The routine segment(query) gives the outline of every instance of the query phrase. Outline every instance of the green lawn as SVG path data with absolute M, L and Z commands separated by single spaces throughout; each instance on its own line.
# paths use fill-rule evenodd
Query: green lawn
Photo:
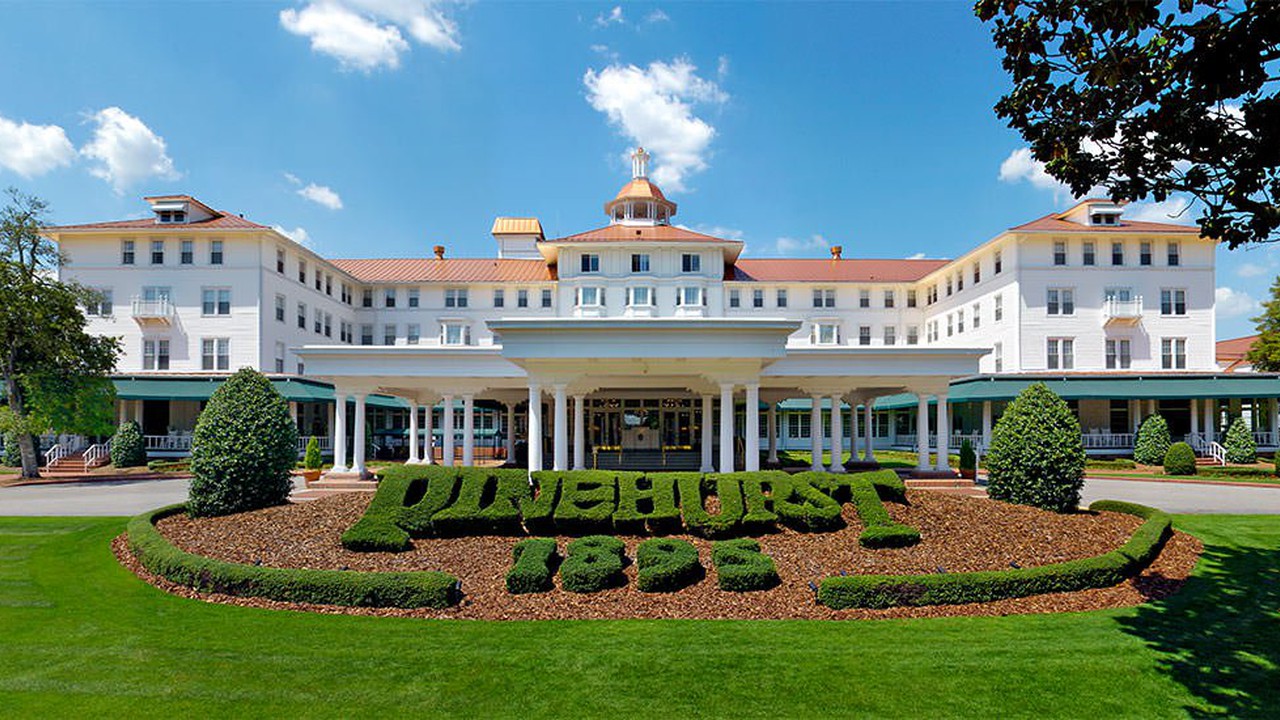
M 121 519 L 0 519 L 0 707 L 5 717 L 122 716 L 420 716 L 833 717 L 1175 717 L 1210 714 L 1238 717 L 1275 716 L 1280 691 L 1280 517 L 1179 517 L 1180 526 L 1203 537 L 1209 549 L 1193 583 L 1171 601 L 1132 610 L 1046 616 L 857 622 L 665 621 L 506 623 L 401 620 L 262 611 L 177 599 L 139 582 L 114 562 L 106 543 L 124 526 Z

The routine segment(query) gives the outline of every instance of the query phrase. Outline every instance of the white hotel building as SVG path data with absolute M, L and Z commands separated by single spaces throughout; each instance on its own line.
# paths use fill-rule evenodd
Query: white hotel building
M 1220 372 L 1215 360 L 1214 245 L 1187 226 L 1126 220 L 1120 206 L 1096 199 L 1009 229 L 954 259 L 854 259 L 833 246 L 830 259 L 743 259 L 743 242 L 693 232 L 671 223 L 678 208 L 646 177 L 647 154 L 636 152 L 632 179 L 604 207 L 608 225 L 565 237 L 547 238 L 537 218 L 496 218 L 492 228 L 496 258 L 452 258 L 438 245 L 432 257 L 404 259 L 327 259 L 265 226 L 183 196 L 148 197 L 152 218 L 47 228 L 68 259 L 63 276 L 102 290 L 107 301 L 91 310 L 90 331 L 124 339 L 116 382 L 120 417 L 138 419 L 154 455 L 184 454 L 201 405 L 226 374 L 247 365 L 268 373 L 295 410 L 302 436 L 321 436 L 339 471 L 363 473 L 368 451 L 426 462 L 524 456 L 536 467 L 755 468 L 775 462 L 781 449 L 851 448 L 846 464 L 870 462 L 884 448 L 942 449 L 931 468 L 923 451 L 920 472 L 947 470 L 946 451 L 965 439 L 984 445 L 1005 404 L 1030 382 L 1044 380 L 1076 409 L 1091 454 L 1130 454 L 1135 427 L 1154 411 L 1203 450 L 1237 414 L 1250 418 L 1261 447 L 1275 449 L 1280 383 L 1274 375 Z

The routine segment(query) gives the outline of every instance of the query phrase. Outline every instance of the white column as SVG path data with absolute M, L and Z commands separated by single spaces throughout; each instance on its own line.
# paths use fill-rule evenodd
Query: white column
M 701 464 L 700 471 L 705 473 L 714 472 L 713 459 L 713 405 L 714 395 L 702 395 L 701 427 Z
M 721 383 L 720 434 L 720 461 L 719 472 L 724 473 L 734 472 L 734 459 L 734 383 Z
M 824 433 L 822 424 L 821 403 L 821 397 L 817 395 L 811 395 L 811 430 L 810 434 L 811 444 L 811 470 L 818 472 L 823 471 L 822 455 L 824 447 Z
M 117 425 L 123 424 L 127 418 L 127 406 L 130 401 L 121 399 L 117 401 L 117 406 L 118 414 Z
M 992 402 L 988 400 L 982 402 L 982 419 L 981 440 L 983 448 L 989 447 L 991 439 L 993 416 L 993 411 Z
M 876 462 L 873 446 L 874 438 L 874 419 L 872 406 L 875 398 L 867 398 L 864 402 L 864 427 L 865 447 L 864 462 L 872 463 Z
M 515 402 L 508 402 L 506 406 L 506 423 L 505 446 L 506 463 L 510 463 L 514 462 L 515 426 Z
M 1191 398 L 1189 402 L 1190 408 L 1190 431 L 1193 436 L 1200 434 L 1200 425 L 1199 402 L 1197 398 Z
M 937 402 L 937 416 L 936 469 L 940 471 L 946 471 L 950 470 L 948 454 L 949 454 L 949 440 L 950 426 L 948 416 L 947 393 L 940 393 L 936 396 Z
M 419 451 L 419 405 L 416 400 L 411 400 L 409 410 L 409 451 L 408 464 L 416 464 L 420 462 Z
M 335 416 L 335 405 L 333 404 L 326 405 L 327 415 L 326 431 L 330 433 L 333 432 Z
M 860 462 L 860 455 L 858 443 L 860 422 L 858 410 L 858 401 L 856 397 L 850 399 L 850 451 L 850 460 L 851 464 Z
M 746 471 L 752 472 L 760 470 L 760 458 L 759 439 L 760 435 L 759 414 L 759 383 L 746 384 L 745 411 L 745 450 L 744 467 Z
M 573 457 L 573 470 L 585 470 L 585 464 L 585 397 L 577 394 L 574 398 Z
M 344 473 L 348 471 L 347 461 L 346 401 L 348 396 L 343 392 L 335 392 L 335 406 L 334 421 L 331 425 L 333 436 L 334 459 L 332 473 Z
M 917 393 L 918 400 L 916 429 L 917 433 L 917 447 L 918 459 L 916 469 L 921 472 L 929 471 L 929 430 L 928 407 L 928 396 L 922 393 Z
M 1156 400 L 1150 398 L 1147 402 L 1147 416 L 1153 415 L 1157 413 L 1157 407 Z
M 474 446 L 475 442 L 474 421 L 475 417 L 474 398 L 473 394 L 468 393 L 463 395 L 464 404 L 463 409 L 464 414 L 463 421 L 463 453 L 462 466 L 467 467 L 474 467 Z
M 1135 399 L 1129 399 L 1129 410 L 1133 428 L 1133 432 L 1137 432 L 1141 425 L 1143 419 L 1141 410 L 1142 410 L 1140 401 Z
M 554 393 L 554 436 L 553 469 L 559 471 L 568 470 L 568 426 L 566 386 L 562 384 L 553 385 Z
M 366 397 L 363 393 L 354 394 L 355 406 L 355 415 L 354 420 L 355 424 L 353 441 L 354 445 L 353 452 L 354 460 L 350 471 L 364 477 L 366 470 L 365 466 L 366 438 Z
M 441 466 L 450 467 L 455 464 L 454 444 L 455 440 L 454 405 L 454 395 L 444 395 L 442 410 L 442 455 Z
M 767 422 L 768 426 L 767 430 L 768 436 L 768 461 L 771 465 L 780 462 L 777 455 L 778 425 L 777 402 L 770 401 L 768 411 Z
M 1213 441 L 1217 439 L 1215 437 L 1217 421 L 1217 406 L 1216 399 L 1206 398 L 1203 403 L 1203 431 L 1208 441 Z
M 1270 430 L 1272 434 L 1273 442 L 1280 444 L 1280 398 L 1270 398 Z
M 529 404 L 527 422 L 527 445 L 528 465 L 530 472 L 543 470 L 542 455 L 542 422 L 541 389 L 537 383 L 529 383 Z
M 139 399 L 134 401 L 134 421 L 141 427 L 143 424 L 143 416 L 144 400 Z
M 290 400 L 289 405 L 289 410 L 290 416 L 296 428 L 298 425 L 298 403 Z
M 828 470 L 833 473 L 842 473 L 846 470 L 843 465 L 843 432 L 842 401 L 840 395 L 831 395 L 832 406 L 830 410 L 831 432 L 831 462 Z M 856 438 L 852 444 L 856 444 Z
M 429 465 L 434 463 L 434 403 L 430 403 L 424 407 L 424 433 L 425 437 L 423 442 L 424 450 L 422 457 L 421 462 Z

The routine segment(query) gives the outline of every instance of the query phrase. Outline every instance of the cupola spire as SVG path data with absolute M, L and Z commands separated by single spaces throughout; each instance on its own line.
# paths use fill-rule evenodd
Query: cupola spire
M 637 147 L 631 156 L 632 161 L 633 179 L 643 179 L 647 178 L 647 168 L 650 157 L 649 153 L 642 147 Z

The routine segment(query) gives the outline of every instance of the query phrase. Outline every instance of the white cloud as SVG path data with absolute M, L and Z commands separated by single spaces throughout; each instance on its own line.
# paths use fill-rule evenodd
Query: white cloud
M 621 6 L 615 6 L 606 13 L 602 13 L 597 16 L 595 20 L 595 24 L 600 27 L 606 27 L 612 24 L 623 24 L 625 20 Z
M 1273 267 L 1257 263 L 1245 263 L 1236 269 L 1237 275 L 1243 278 L 1250 278 L 1262 276 L 1268 274 L 1272 271 Z
M 650 24 L 669 21 L 670 17 L 661 9 L 654 9 L 646 16 L 644 21 Z
M 409 51 L 410 45 L 406 37 L 441 51 L 456 51 L 461 49 L 456 24 L 439 9 L 433 0 L 311 0 L 300 9 L 288 8 L 280 12 L 279 21 L 287 32 L 310 38 L 312 50 L 335 57 L 344 68 L 369 72 L 380 67 L 398 68 L 403 54 Z
M 1030 148 L 1023 147 L 1015 150 L 1001 163 L 998 176 L 1000 181 L 1009 183 L 1028 182 L 1035 188 L 1059 192 L 1066 190 L 1065 186 L 1047 173 L 1044 164 L 1033 157 Z
M 777 255 L 788 256 L 796 256 L 811 255 L 829 251 L 830 247 L 825 237 L 820 234 L 814 234 L 806 238 L 794 238 L 785 236 L 777 239 L 774 249 Z
M 917 252 L 907 257 L 906 259 L 913 260 L 925 259 L 927 255 L 923 252 Z
M 343 205 L 342 201 L 339 195 L 329 187 L 311 183 L 297 191 L 297 194 L 306 199 L 326 207 L 331 210 L 337 210 L 342 209 Z
M 1229 319 L 1256 314 L 1260 307 L 1260 303 L 1244 291 L 1238 291 L 1228 287 L 1218 287 L 1215 291 L 1215 315 L 1218 320 Z
M 728 76 L 730 69 L 730 62 L 729 57 L 725 55 L 721 55 L 718 59 L 717 68 L 717 78 L 719 82 L 723 82 Z
M 81 154 L 99 163 L 90 169 L 91 174 L 108 182 L 118 194 L 127 188 L 142 180 L 153 178 L 172 180 L 181 177 L 168 153 L 165 141 L 138 118 L 117 107 L 109 107 L 94 114 L 89 119 L 97 125 L 91 141 L 80 149 Z
M 19 123 L 0 116 L 0 168 L 6 168 L 28 179 L 43 174 L 59 167 L 69 165 L 74 160 L 76 153 L 63 128 L 57 125 L 36 125 L 25 122 Z
M 604 114 L 624 136 L 649 150 L 655 158 L 656 168 L 651 174 L 655 182 L 675 191 L 684 190 L 687 176 L 706 169 L 709 145 L 716 132 L 714 127 L 694 114 L 695 106 L 701 104 L 720 105 L 728 100 L 728 95 L 715 83 L 696 75 L 697 68 L 685 59 L 677 59 L 670 63 L 655 61 L 646 68 L 629 65 L 612 64 L 599 71 L 588 69 L 583 79 L 591 106 Z
M 279 233 L 305 246 L 310 246 L 310 237 L 308 232 L 302 227 L 296 227 L 291 230 L 279 225 L 272 225 L 273 229 Z
M 1184 198 L 1174 197 L 1158 202 L 1145 202 L 1133 203 L 1126 206 L 1123 214 L 1125 219 L 1129 220 L 1151 222 L 1181 224 L 1192 224 L 1192 219 L 1189 212 L 1190 202 Z
M 735 228 L 725 226 L 717 225 L 698 224 L 692 227 L 677 223 L 677 227 L 712 236 L 724 239 L 739 241 L 745 240 L 745 231 Z

